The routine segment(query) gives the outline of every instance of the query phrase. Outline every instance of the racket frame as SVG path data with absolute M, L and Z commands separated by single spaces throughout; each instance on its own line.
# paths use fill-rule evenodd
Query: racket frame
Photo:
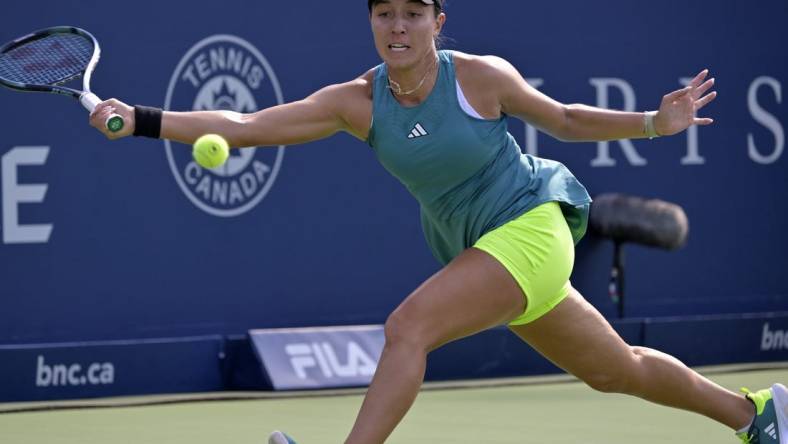
M 46 92 L 69 96 L 77 100 L 91 113 L 102 100 L 90 91 L 90 81 L 94 70 L 100 58 L 101 52 L 100 46 L 96 38 L 89 32 L 81 28 L 70 26 L 56 26 L 35 31 L 11 41 L 0 47 L 0 55 L 11 51 L 32 41 L 39 40 L 51 35 L 64 34 L 74 34 L 82 36 L 91 42 L 93 46 L 93 53 L 86 67 L 80 72 L 59 81 L 53 84 L 47 85 L 19 82 L 14 81 L 0 77 L 0 84 L 11 89 L 26 92 Z M 114 114 L 107 118 L 105 125 L 113 133 L 121 130 L 124 122 L 121 116 Z M 83 91 L 60 85 L 82 76 Z

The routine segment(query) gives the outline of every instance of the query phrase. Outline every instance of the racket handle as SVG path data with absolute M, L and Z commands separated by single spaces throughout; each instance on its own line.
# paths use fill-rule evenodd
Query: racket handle
M 79 99 L 80 103 L 91 113 L 102 100 L 94 94 L 89 92 L 84 92 Z M 119 115 L 114 113 L 108 117 L 105 122 L 105 127 L 111 132 L 119 132 L 124 126 L 124 119 Z

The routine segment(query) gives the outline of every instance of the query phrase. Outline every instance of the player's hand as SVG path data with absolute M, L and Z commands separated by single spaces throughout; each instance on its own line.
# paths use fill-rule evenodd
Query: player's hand
M 716 91 L 705 94 L 715 84 L 715 78 L 705 80 L 709 73 L 707 69 L 699 73 L 690 83 L 687 87 L 670 93 L 664 96 L 658 112 L 654 120 L 655 128 L 658 134 L 663 136 L 672 135 L 683 131 L 692 125 L 710 125 L 714 120 L 710 118 L 700 118 L 696 117 L 696 112 L 715 99 L 717 95 Z
M 99 103 L 90 115 L 90 125 L 97 129 L 109 139 L 118 139 L 133 134 L 135 127 L 134 112 L 134 108 L 116 99 L 110 99 Z M 106 120 L 114 113 L 120 115 L 124 121 L 124 127 L 119 131 L 114 133 L 109 131 L 106 127 Z

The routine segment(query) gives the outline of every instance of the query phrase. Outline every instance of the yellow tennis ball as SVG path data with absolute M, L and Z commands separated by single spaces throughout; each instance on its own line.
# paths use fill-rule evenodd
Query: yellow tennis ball
M 227 142 L 222 136 L 215 134 L 206 134 L 197 139 L 194 144 L 192 154 L 196 162 L 201 166 L 208 169 L 215 168 L 222 165 L 229 158 L 229 146 Z

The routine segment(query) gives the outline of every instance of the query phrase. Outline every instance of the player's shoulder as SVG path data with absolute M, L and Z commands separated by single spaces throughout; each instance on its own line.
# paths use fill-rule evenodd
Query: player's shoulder
M 321 90 L 321 100 L 333 110 L 346 124 L 345 129 L 352 134 L 364 140 L 369 127 L 372 116 L 372 94 L 374 79 L 374 68 L 358 77 L 346 82 L 331 85 Z
M 457 75 L 464 79 L 472 79 L 486 83 L 502 81 L 510 77 L 517 72 L 513 65 L 508 61 L 501 57 L 493 55 L 477 55 L 454 51 L 453 56 Z
M 371 99 L 373 89 L 375 68 L 373 68 L 356 78 L 349 81 L 332 85 L 326 88 L 343 100 L 363 99 L 367 98 Z
M 355 87 L 362 91 L 366 97 L 372 98 L 374 85 L 374 81 L 377 70 L 377 66 L 368 70 L 363 74 L 351 82 Z

